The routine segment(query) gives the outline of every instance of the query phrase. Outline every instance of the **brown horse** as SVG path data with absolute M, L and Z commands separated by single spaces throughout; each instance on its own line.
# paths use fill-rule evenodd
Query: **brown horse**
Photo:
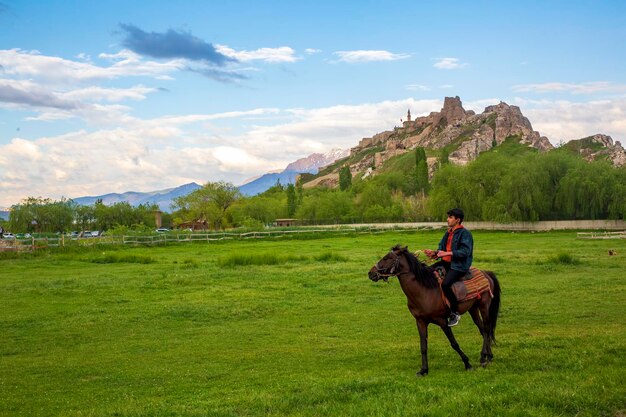
M 375 265 L 371 269 L 368 274 L 371 281 L 387 280 L 389 276 L 397 276 L 401 287 L 407 298 L 409 310 L 416 320 L 420 338 L 422 366 L 416 376 L 424 376 L 428 374 L 427 344 L 428 340 L 428 324 L 433 323 L 441 327 L 452 347 L 460 356 L 467 370 L 473 369 L 470 362 L 459 346 L 447 321 L 450 311 L 443 301 L 441 288 L 432 268 L 421 262 L 407 248 L 397 245 Z M 480 359 L 481 366 L 487 366 L 493 359 L 491 347 L 495 342 L 495 332 L 500 303 L 500 285 L 494 273 L 489 271 L 484 271 L 489 282 L 490 289 L 485 291 L 477 298 L 459 303 L 459 313 L 463 314 L 468 311 L 483 337 L 483 342 Z

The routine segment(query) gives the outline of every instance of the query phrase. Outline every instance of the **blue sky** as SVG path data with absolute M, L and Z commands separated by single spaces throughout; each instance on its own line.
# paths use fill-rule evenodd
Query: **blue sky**
M 151 191 L 188 183 L 224 180 L 237 184 L 312 153 L 354 147 L 361 138 L 395 127 L 409 108 L 415 116 L 439 110 L 445 96 L 460 96 L 466 108 L 481 112 L 485 106 L 502 101 L 520 106 L 535 128 L 555 143 L 603 132 L 624 143 L 626 133 L 626 1 L 534 1 L 516 2 L 476 1 L 360 1 L 270 1 L 0 1 L 0 207 L 8 207 L 31 195 L 58 199 L 127 191 Z

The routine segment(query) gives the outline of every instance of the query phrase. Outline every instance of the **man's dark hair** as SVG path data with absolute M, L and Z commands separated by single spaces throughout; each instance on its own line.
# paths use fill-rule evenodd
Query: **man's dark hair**
M 460 223 L 462 223 L 464 219 L 464 213 L 462 209 L 458 208 L 454 208 L 450 210 L 447 213 L 448 216 L 452 216 L 456 218 L 460 219 Z

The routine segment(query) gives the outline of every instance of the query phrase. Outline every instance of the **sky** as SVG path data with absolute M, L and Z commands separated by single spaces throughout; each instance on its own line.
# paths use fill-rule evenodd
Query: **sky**
M 0 0 L 0 207 L 10 207 L 28 197 L 59 199 L 133 191 L 155 191 L 194 182 L 225 181 L 236 185 L 313 153 L 355 147 L 361 139 L 400 125 L 409 108 L 414 117 L 440 110 L 445 96 L 460 96 L 465 108 L 479 112 L 500 101 L 519 106 L 535 128 L 555 145 L 601 132 L 626 145 L 626 2 L 620 1 L 357 1 L 155 1 L 31 1 Z

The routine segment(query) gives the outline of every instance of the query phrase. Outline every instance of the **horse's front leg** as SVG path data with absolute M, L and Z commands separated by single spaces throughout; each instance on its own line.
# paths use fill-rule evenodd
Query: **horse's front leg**
M 450 327 L 446 324 L 441 327 L 447 337 L 453 349 L 458 353 L 462 360 L 465 366 L 465 369 L 468 370 L 472 369 L 471 365 L 468 358 L 461 349 L 456 340 Z
M 419 377 L 426 376 L 428 373 L 428 360 L 427 356 L 428 346 L 428 323 L 420 319 L 416 319 L 417 326 L 420 338 L 420 346 L 422 366 L 420 371 L 415 374 Z

